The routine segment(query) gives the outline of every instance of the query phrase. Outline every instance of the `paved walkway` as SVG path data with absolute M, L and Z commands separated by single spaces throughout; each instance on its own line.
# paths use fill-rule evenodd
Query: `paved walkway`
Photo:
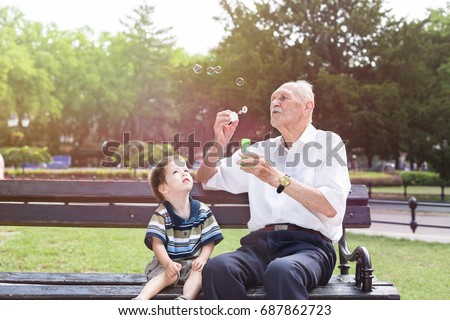
M 372 201 L 370 202 L 372 221 L 372 226 L 368 229 L 352 229 L 348 232 L 372 235 L 378 235 L 396 238 L 402 238 L 406 239 L 433 242 L 450 243 L 450 204 L 432 204 L 428 205 L 420 203 L 416 210 L 416 220 L 418 226 L 414 234 L 409 225 L 411 221 L 411 210 L 405 202 L 394 202 Z M 383 222 L 404 223 L 408 225 L 388 224 Z M 429 226 L 439 226 L 448 228 L 434 228 Z

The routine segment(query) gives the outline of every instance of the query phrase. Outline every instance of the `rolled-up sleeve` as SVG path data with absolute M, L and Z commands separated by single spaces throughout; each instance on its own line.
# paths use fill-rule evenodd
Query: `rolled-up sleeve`
M 238 149 L 231 157 L 222 159 L 220 164 L 217 168 L 216 173 L 209 179 L 207 183 L 203 183 L 202 185 L 205 190 L 223 190 L 235 194 L 241 193 L 248 192 L 248 174 L 242 171 L 236 163 L 240 158 Z
M 346 208 L 346 200 L 350 190 L 351 184 L 348 172 L 346 151 L 345 146 L 341 138 L 337 135 L 333 133 L 331 136 L 331 144 L 332 148 L 325 148 L 323 156 L 321 156 L 323 163 L 318 168 L 316 186 L 337 212 L 333 218 L 326 218 L 327 224 L 334 226 L 340 225 L 342 223 Z

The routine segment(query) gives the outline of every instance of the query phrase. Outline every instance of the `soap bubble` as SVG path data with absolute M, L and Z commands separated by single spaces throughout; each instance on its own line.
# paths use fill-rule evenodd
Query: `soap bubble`
M 242 77 L 238 77 L 236 80 L 236 84 L 239 86 L 243 86 L 244 84 L 244 79 Z
M 199 74 L 202 72 L 202 66 L 198 64 L 195 64 L 192 69 L 193 69 L 194 73 Z
M 215 55 L 211 55 L 210 57 L 210 61 L 215 62 L 217 59 Z
M 216 74 L 220 74 L 222 71 L 222 67 L 220 66 L 216 66 L 214 69 Z
M 244 114 L 248 111 L 248 107 L 247 106 L 243 106 L 239 112 L 237 113 L 240 114 Z
M 215 68 L 211 66 L 209 66 L 206 70 L 206 71 L 208 75 L 212 75 L 215 74 Z

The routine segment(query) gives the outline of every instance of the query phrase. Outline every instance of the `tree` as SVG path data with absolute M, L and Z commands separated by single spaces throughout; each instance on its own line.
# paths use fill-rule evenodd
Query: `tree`
M 429 160 L 432 150 L 432 146 L 449 137 L 449 129 L 448 120 L 450 113 L 449 91 L 446 92 L 445 72 L 441 74 L 449 60 L 450 44 L 449 31 L 450 25 L 447 13 L 443 10 L 430 11 L 430 16 L 423 21 L 401 22 L 397 28 L 386 30 L 379 40 L 380 45 L 377 50 L 378 57 L 375 70 L 376 81 L 380 83 L 391 82 L 396 83 L 399 90 L 399 98 L 390 109 L 400 111 L 401 116 L 397 123 L 403 127 L 403 134 L 398 136 L 399 144 L 402 150 L 407 151 L 411 165 Z M 393 157 L 398 157 L 394 152 Z
M 348 92 L 358 83 L 370 83 L 373 79 L 373 75 L 367 76 L 374 67 L 376 56 L 373 50 L 377 45 L 377 40 L 388 25 L 384 20 L 389 21 L 387 13 L 382 10 L 382 1 L 321 1 L 317 0 L 303 1 L 295 0 L 271 1 L 255 1 L 254 8 L 247 7 L 240 1 L 221 0 L 221 4 L 227 15 L 223 20 L 226 24 L 229 34 L 219 46 L 216 51 L 224 70 L 231 72 L 227 82 L 228 88 L 223 80 L 211 90 L 218 99 L 232 105 L 246 100 L 252 104 L 252 114 L 260 117 L 267 123 L 270 94 L 278 86 L 287 81 L 306 79 L 315 85 L 317 107 L 315 112 L 314 121 L 318 126 L 338 132 L 346 138 L 351 133 L 350 124 L 351 111 L 357 105 L 362 105 L 365 101 L 358 101 L 357 92 Z M 246 80 L 245 89 L 240 91 L 237 87 L 229 88 L 233 77 L 243 73 Z M 224 92 L 229 94 L 224 98 Z
M 123 34 L 123 42 L 120 48 L 122 62 L 126 61 L 128 68 L 128 73 L 123 76 L 126 81 L 124 89 L 130 96 L 129 103 L 122 105 L 128 115 L 122 129 L 133 133 L 138 139 L 145 139 L 151 136 L 153 141 L 164 139 L 166 130 L 164 126 L 166 122 L 170 123 L 171 113 L 171 105 L 168 92 L 170 85 L 168 76 L 171 65 L 171 56 L 174 44 L 172 38 L 168 35 L 169 29 L 158 29 L 154 24 L 151 18 L 154 11 L 154 7 L 144 3 L 137 8 L 121 22 L 125 28 Z
M 20 119 L 26 113 L 32 119 L 28 139 L 34 140 L 37 135 L 33 134 L 32 129 L 39 121 L 35 121 L 43 111 L 42 106 L 46 106 L 48 112 L 59 114 L 62 107 L 60 103 L 54 98 L 53 93 L 54 88 L 50 75 L 43 64 L 49 59 L 48 55 L 40 54 L 35 49 L 43 40 L 41 36 L 42 32 L 42 25 L 39 23 L 32 23 L 25 20 L 22 13 L 15 9 L 7 7 L 0 9 L 0 48 L 2 52 L 2 57 L 0 57 L 0 107 L 7 112 L 2 112 L 2 116 L 7 116 L 11 113 L 16 113 Z

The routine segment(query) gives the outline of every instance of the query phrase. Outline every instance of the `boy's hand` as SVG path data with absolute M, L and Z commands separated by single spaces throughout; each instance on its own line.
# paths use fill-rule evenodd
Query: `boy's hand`
M 165 265 L 165 270 L 166 272 L 169 277 L 175 277 L 180 272 L 181 268 L 181 264 L 177 263 L 173 261 L 171 261 Z
M 208 259 L 202 258 L 204 257 L 198 256 L 192 263 L 192 270 L 196 271 L 201 272 Z

